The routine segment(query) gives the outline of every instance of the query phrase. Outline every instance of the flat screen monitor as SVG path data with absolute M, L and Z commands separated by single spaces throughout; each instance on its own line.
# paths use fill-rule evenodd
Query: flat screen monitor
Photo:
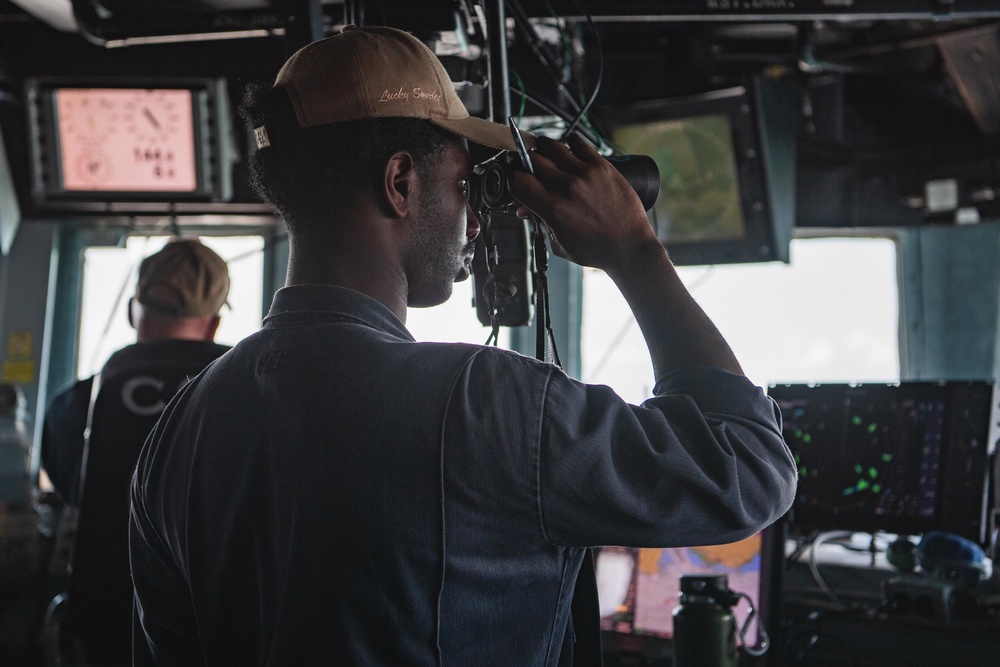
M 28 83 L 33 165 L 33 190 L 37 201 L 225 201 L 230 191 L 226 145 L 229 125 L 224 90 L 221 80 L 125 80 L 35 79 Z
M 997 401 L 994 382 L 904 382 L 897 384 L 800 384 L 772 385 L 768 390 L 782 411 L 784 437 L 799 467 L 799 485 L 788 524 L 790 533 L 805 536 L 826 530 L 917 535 L 936 530 L 953 533 L 985 545 L 988 524 L 990 455 L 997 438 Z
M 636 664 L 654 663 L 671 655 L 673 631 L 673 611 L 679 604 L 680 575 L 726 574 L 729 588 L 749 597 L 765 629 L 772 634 L 777 630 L 769 626 L 779 590 L 783 539 L 781 526 L 777 524 L 745 540 L 724 545 L 678 548 L 644 548 L 604 547 L 597 551 L 596 564 L 603 642 L 609 663 Z M 762 641 L 758 623 L 752 621 L 747 628 L 746 645 L 758 649 Z M 744 599 L 733 610 L 739 628 L 746 623 L 750 607 Z
M 649 214 L 657 234 L 676 265 L 692 265 L 787 261 L 794 211 L 794 122 L 769 130 L 765 119 L 774 117 L 775 104 L 763 104 L 768 97 L 752 86 L 737 86 L 688 97 L 644 102 L 604 110 L 602 120 L 609 128 L 612 145 L 623 153 L 650 155 L 657 164 L 661 179 L 659 196 Z

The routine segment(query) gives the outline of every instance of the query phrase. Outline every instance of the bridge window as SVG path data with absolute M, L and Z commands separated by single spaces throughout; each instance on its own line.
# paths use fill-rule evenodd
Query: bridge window
M 444 304 L 430 308 L 412 308 L 408 310 L 406 326 L 417 341 L 458 342 L 476 344 L 484 344 L 490 334 L 490 328 L 481 324 L 477 318 L 476 310 L 473 305 L 473 279 L 469 278 L 462 282 L 455 283 L 452 297 Z M 500 330 L 499 346 L 507 348 L 509 340 L 509 329 L 503 326 Z
M 899 299 L 895 242 L 889 238 L 842 238 L 795 239 L 791 247 L 791 262 L 678 268 L 683 281 L 729 342 L 748 376 L 758 385 L 785 382 L 899 381 L 900 377 Z M 584 381 L 610 385 L 630 402 L 639 402 L 650 395 L 653 381 L 649 356 L 637 325 L 616 287 L 603 272 L 586 268 L 584 276 L 582 347 Z
M 159 250 L 170 237 L 145 237 L 133 236 L 128 239 L 125 247 L 90 247 L 84 251 L 83 294 L 77 368 L 78 377 L 86 377 L 98 371 L 113 352 L 135 341 L 135 331 L 128 325 L 127 302 L 134 294 L 139 264 L 143 258 Z M 203 237 L 199 239 L 229 263 L 231 287 L 227 306 L 223 307 L 216 342 L 232 345 L 260 328 L 262 318 L 263 238 L 258 236 Z

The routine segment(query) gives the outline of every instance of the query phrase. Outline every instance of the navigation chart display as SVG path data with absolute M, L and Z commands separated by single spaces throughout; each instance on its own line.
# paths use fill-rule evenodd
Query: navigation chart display
M 597 555 L 597 579 L 603 630 L 619 633 L 670 638 L 673 632 L 672 613 L 679 604 L 680 578 L 682 574 L 727 574 L 729 589 L 749 595 L 756 607 L 760 607 L 762 535 L 758 534 L 742 541 L 724 545 L 683 548 L 641 548 L 603 547 Z M 749 612 L 749 605 L 742 600 L 734 609 L 738 626 L 742 626 Z M 755 641 L 756 626 L 752 625 L 749 638 Z

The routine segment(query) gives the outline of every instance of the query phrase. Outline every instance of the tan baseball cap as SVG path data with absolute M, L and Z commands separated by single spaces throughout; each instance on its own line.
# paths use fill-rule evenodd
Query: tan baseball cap
M 504 150 L 517 150 L 508 126 L 471 116 L 455 91 L 454 86 L 440 61 L 423 42 L 406 32 L 388 27 L 357 27 L 348 25 L 337 35 L 314 42 L 300 49 L 290 57 L 279 72 L 274 85 L 287 90 L 301 129 L 366 118 L 410 117 L 425 119 L 454 134 L 484 146 Z M 528 146 L 533 145 L 533 135 L 522 133 Z
M 196 317 L 217 315 L 227 298 L 230 285 L 228 268 L 224 260 L 212 250 L 195 239 L 171 239 L 160 251 L 145 258 L 140 265 L 136 296 L 138 302 L 155 311 L 177 317 Z

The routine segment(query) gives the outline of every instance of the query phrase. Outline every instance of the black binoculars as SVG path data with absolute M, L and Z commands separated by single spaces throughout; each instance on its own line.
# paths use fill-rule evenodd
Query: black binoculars
M 508 151 L 475 166 L 473 173 L 469 180 L 469 202 L 475 212 L 513 213 L 516 209 L 516 203 L 509 192 L 508 181 L 511 171 L 523 168 L 521 159 L 517 152 Z M 643 155 L 626 155 L 606 158 L 626 179 L 639 196 L 645 210 L 649 210 L 655 202 L 659 192 L 660 178 L 657 166 L 651 157 Z
M 527 221 L 515 216 L 517 204 L 508 190 L 509 175 L 515 170 L 530 170 L 530 157 L 521 146 L 522 155 L 513 151 L 506 152 L 475 166 L 472 177 L 468 179 L 468 200 L 474 212 L 479 216 L 483 229 L 476 241 L 476 250 L 472 265 L 474 289 L 474 303 L 479 321 L 485 325 L 496 323 L 502 326 L 523 326 L 531 323 L 534 307 L 532 268 L 533 251 Z M 659 192 L 660 180 L 657 166 L 650 156 L 634 155 L 606 158 L 623 175 L 638 195 L 646 211 L 653 207 Z

